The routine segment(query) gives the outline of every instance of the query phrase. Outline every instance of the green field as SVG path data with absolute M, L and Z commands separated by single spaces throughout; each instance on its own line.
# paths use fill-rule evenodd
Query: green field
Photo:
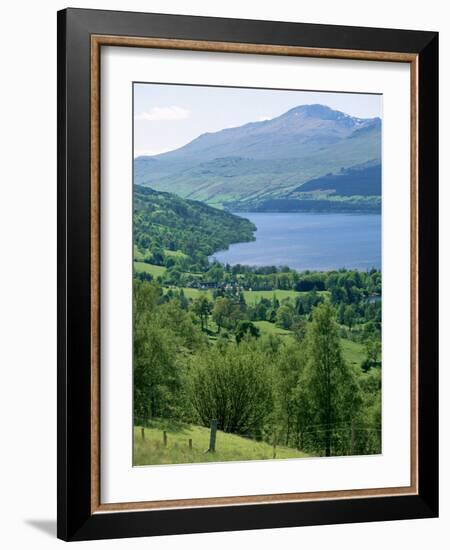
M 211 291 L 207 290 L 201 290 L 194 288 L 183 287 L 183 290 L 184 294 L 187 298 L 194 299 L 200 295 L 201 294 L 205 294 L 209 297 L 208 298 L 212 299 L 212 295 Z
M 217 430 L 216 445 L 216 453 L 205 453 L 209 445 L 210 429 L 192 425 L 178 426 L 167 426 L 167 446 L 164 446 L 163 431 L 163 425 L 157 423 L 157 427 L 144 429 L 145 438 L 142 440 L 141 427 L 134 426 L 134 451 L 133 464 L 136 466 L 152 464 L 172 464 L 233 461 L 293 458 L 303 458 L 309 455 L 292 448 L 277 446 L 274 453 L 274 449 L 271 445 Z M 189 439 L 192 439 L 192 449 L 189 449 Z
M 156 278 L 156 277 L 163 276 L 167 269 L 163 266 L 159 266 L 150 264 L 143 262 L 134 262 L 134 271 L 138 272 L 144 272 L 149 274 Z
M 366 357 L 366 353 L 363 345 L 341 337 L 341 344 L 343 352 L 344 357 L 347 362 L 353 364 L 361 365 Z
M 289 331 L 279 327 L 274 323 L 266 321 L 254 321 L 253 324 L 259 328 L 262 335 L 266 335 L 271 334 L 281 336 L 290 336 L 293 334 Z
M 178 258 L 185 258 L 188 256 L 185 254 L 181 251 L 177 250 L 173 250 L 165 249 L 164 252 L 165 255 L 169 257 Z

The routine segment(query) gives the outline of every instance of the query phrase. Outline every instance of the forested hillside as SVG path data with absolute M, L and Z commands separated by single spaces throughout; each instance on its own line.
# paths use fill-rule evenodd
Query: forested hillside
M 135 186 L 134 193 L 134 243 L 141 255 L 148 257 L 155 265 L 164 265 L 164 253 L 178 252 L 188 256 L 208 256 L 217 250 L 226 248 L 233 243 L 253 240 L 254 225 L 249 221 L 245 219 L 196 201 L 184 200 L 175 195 L 156 191 L 150 188 Z

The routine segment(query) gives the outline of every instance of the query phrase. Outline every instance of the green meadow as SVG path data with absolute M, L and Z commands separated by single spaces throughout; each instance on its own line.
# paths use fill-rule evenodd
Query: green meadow
M 166 267 L 162 266 L 154 265 L 139 261 L 134 261 L 134 271 L 137 273 L 146 273 L 150 275 L 155 278 L 159 277 L 164 275 L 166 271 Z
M 297 458 L 303 458 L 309 455 L 295 449 L 282 446 L 274 447 L 265 442 L 258 441 L 218 430 L 216 436 L 216 450 L 213 454 L 206 452 L 209 445 L 210 430 L 204 427 L 191 425 L 168 425 L 164 428 L 164 423 L 156 423 L 154 427 L 144 427 L 144 439 L 142 435 L 142 426 L 134 426 L 134 458 L 133 462 L 135 466 L 150 464 L 170 464 L 235 461 Z M 167 444 L 164 444 L 164 432 L 166 430 Z M 189 439 L 192 439 L 192 448 L 189 447 Z

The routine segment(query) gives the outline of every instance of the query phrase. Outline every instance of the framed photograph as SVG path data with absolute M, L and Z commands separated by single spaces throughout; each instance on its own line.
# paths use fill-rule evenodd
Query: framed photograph
M 434 517 L 438 514 L 437 232 L 438 222 L 438 35 L 433 32 L 365 28 L 74 9 L 58 12 L 58 240 L 59 244 L 58 455 L 58 537 L 76 540 Z

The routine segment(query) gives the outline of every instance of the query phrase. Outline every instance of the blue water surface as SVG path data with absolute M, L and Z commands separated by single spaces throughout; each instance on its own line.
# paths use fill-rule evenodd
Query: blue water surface
M 270 213 L 240 212 L 236 214 L 250 220 L 257 226 L 254 242 L 232 244 L 228 250 L 218 252 L 211 257 L 222 263 L 261 266 L 273 265 L 286 266 L 298 270 L 329 270 L 342 268 L 366 270 L 373 268 L 381 268 L 381 216 L 377 214 L 283 213 Z

